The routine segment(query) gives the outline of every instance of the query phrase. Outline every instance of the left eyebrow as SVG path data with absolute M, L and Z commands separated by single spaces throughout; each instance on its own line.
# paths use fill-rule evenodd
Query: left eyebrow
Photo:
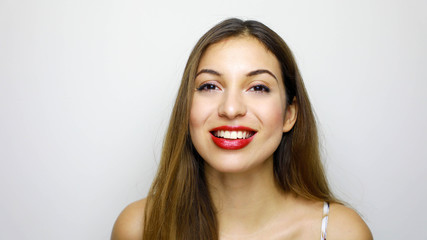
M 267 74 L 271 75 L 275 80 L 276 78 L 276 82 L 278 80 L 276 76 L 271 72 L 269 70 L 263 69 L 257 69 L 259 70 L 255 70 L 248 73 L 247 76 L 249 77 L 257 75 L 266 73 Z
M 196 75 L 196 77 L 201 74 L 204 73 L 210 74 L 218 76 L 219 76 L 223 75 L 214 70 L 210 69 L 203 69 L 199 71 Z

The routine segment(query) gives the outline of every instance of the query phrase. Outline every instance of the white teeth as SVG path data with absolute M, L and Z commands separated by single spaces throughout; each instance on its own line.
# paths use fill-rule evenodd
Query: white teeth
M 231 134 L 230 131 L 225 131 L 224 136 L 222 137 L 226 138 L 230 138 Z
M 223 130 L 219 130 L 214 132 L 214 135 L 217 137 L 229 139 L 245 139 L 251 136 L 251 133 L 246 131 L 231 131 Z
M 237 138 L 242 139 L 243 137 L 243 133 L 240 131 L 238 131 L 237 134 Z

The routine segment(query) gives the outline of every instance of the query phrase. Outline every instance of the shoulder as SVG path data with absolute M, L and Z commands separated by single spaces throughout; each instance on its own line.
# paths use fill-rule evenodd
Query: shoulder
M 353 210 L 343 205 L 339 204 L 331 204 L 330 207 L 329 217 L 327 231 L 327 236 L 328 240 L 342 239 L 355 240 L 372 240 L 373 238 L 370 230 L 366 224 L 360 216 Z
M 130 204 L 121 212 L 114 225 L 111 237 L 111 240 L 132 240 L 136 239 L 141 240 L 143 233 L 144 211 L 146 203 L 146 198 L 141 200 L 137 201 Z

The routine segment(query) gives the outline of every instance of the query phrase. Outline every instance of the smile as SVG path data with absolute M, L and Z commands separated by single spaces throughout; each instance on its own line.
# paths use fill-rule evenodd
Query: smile
M 220 138 L 233 139 L 245 139 L 249 138 L 255 134 L 254 132 L 244 131 L 236 131 L 218 130 L 211 133 L 216 137 Z
M 247 127 L 239 126 L 221 126 L 210 131 L 213 142 L 219 147 L 224 149 L 231 150 L 235 150 L 243 148 L 249 144 L 253 139 L 256 131 Z

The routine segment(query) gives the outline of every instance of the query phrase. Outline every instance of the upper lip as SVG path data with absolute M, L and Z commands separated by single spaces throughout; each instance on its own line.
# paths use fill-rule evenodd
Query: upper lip
M 257 131 L 253 129 L 245 126 L 232 126 L 224 125 L 226 126 L 221 126 L 211 129 L 210 132 L 221 130 L 226 131 L 244 131 L 255 132 Z

